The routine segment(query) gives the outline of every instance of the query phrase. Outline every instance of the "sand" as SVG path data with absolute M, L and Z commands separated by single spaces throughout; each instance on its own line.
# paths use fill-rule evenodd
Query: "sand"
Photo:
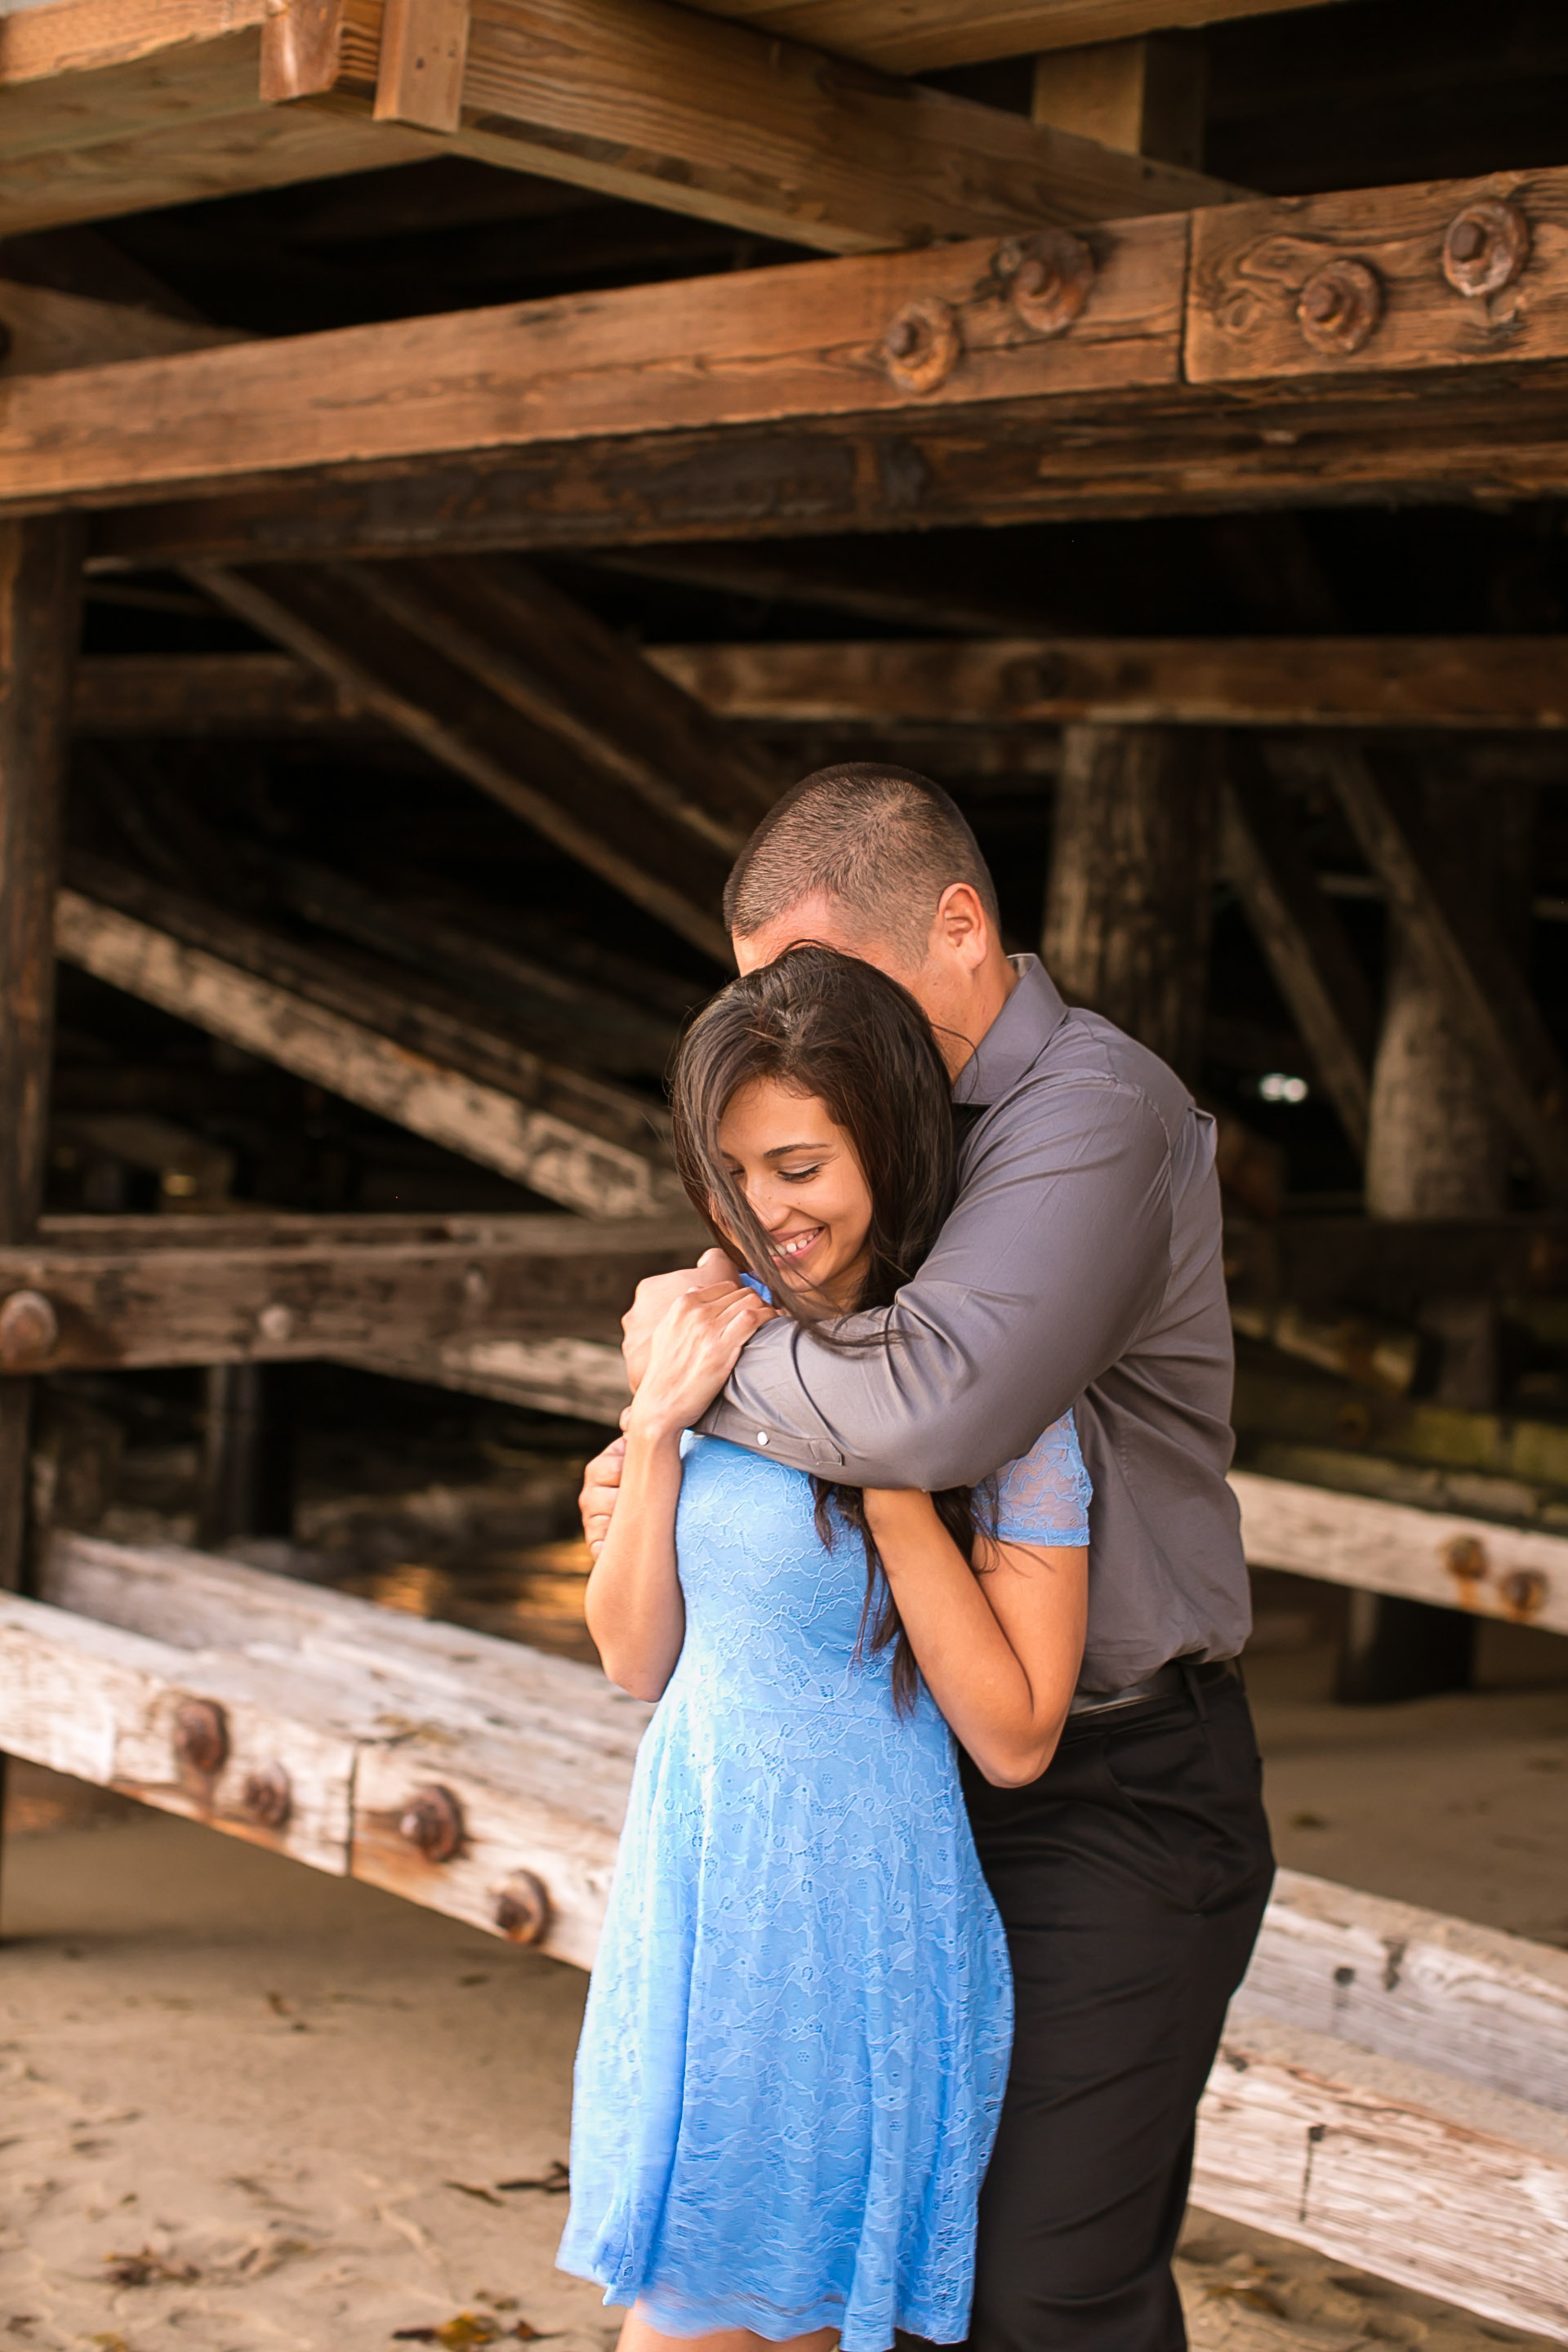
M 520 2327 L 551 2337 L 565 2352 L 602 2352 L 616 2332 L 595 2291 L 552 2268 L 563 2203 L 545 2184 L 567 2154 L 571 2061 L 585 1982 L 578 1973 L 396 1901 L 136 1807 L 115 1820 L 12 1839 L 5 1856 L 5 1944 L 0 1958 L 0 2344 L 109 2352 L 380 2352 L 402 2333 L 446 2345 L 516 2342 Z M 1325 1706 L 1326 1656 L 1318 1651 L 1258 1659 L 1252 1675 L 1282 1860 L 1367 1887 L 1568 1943 L 1568 1689 L 1513 1690 L 1349 1714 Z M 1181 2276 L 1198 2352 L 1339 2352 L 1389 2343 L 1468 2352 L 1522 2339 L 1250 2232 L 1194 2216 Z M 38 1829 L 71 1814 L 36 1776 L 22 1793 Z

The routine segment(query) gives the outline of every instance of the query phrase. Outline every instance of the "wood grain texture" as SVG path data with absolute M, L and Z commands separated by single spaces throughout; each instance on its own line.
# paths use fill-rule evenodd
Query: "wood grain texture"
M 295 656 L 262 653 L 233 655 L 103 655 L 84 656 L 77 665 L 72 704 L 72 727 L 79 735 L 115 737 L 212 737 L 381 730 L 376 721 L 330 678 Z
M 59 894 L 56 932 L 58 953 L 95 976 L 318 1084 L 585 1215 L 612 1216 L 664 1214 L 684 1199 L 672 1174 L 641 1154 L 550 1109 L 536 1109 L 497 1087 L 441 1063 L 355 1020 L 120 910 L 68 890 Z
M 1257 1948 L 1230 2012 L 1233 2022 L 1264 2015 L 1391 2057 L 1439 2067 L 1448 2075 L 1568 2114 L 1568 1955 L 1536 1943 L 1284 1869 L 1278 1875 Z
M 374 111 L 376 121 L 396 121 L 444 134 L 457 130 L 461 119 L 463 88 L 469 34 L 470 0 L 384 0 Z
M 128 305 L 89 299 L 10 280 L 0 280 L 0 325 L 7 338 L 0 362 L 0 378 L 37 375 L 149 355 L 224 345 L 246 340 L 242 335 Z
M 691 1264 L 704 1239 L 695 1219 L 679 1218 L 612 1226 L 574 1219 L 518 1219 L 505 1243 L 384 1244 L 323 1234 L 308 1247 L 226 1244 L 184 1249 L 52 1248 L 43 1243 L 0 1249 L 0 1302 L 22 1290 L 47 1297 L 58 1325 L 57 1339 L 11 1372 L 331 1357 L 380 1349 L 395 1354 L 481 1339 L 497 1342 L 530 1337 L 594 1339 L 618 1345 L 619 1321 L 641 1276 Z
M 1310 5 L 1310 0 L 693 0 L 693 5 L 894 70 L 910 72 L 1127 38 L 1143 33 L 1272 14 Z
M 263 104 L 286 103 L 331 91 L 339 78 L 343 24 L 343 0 L 282 0 L 282 5 L 268 10 L 262 27 L 258 88 L 258 96 Z
M 1568 727 L 1568 641 L 1556 637 L 1343 637 L 1110 639 L 1082 638 L 921 639 L 651 646 L 647 660 L 724 718 L 788 724 L 916 722 L 1008 726 L 1078 721 L 1275 727 L 1495 727 L 1541 730 Z
M 532 1409 L 565 1413 L 616 1430 L 631 1394 L 620 1347 L 586 1339 L 464 1339 L 445 1341 L 438 1347 L 399 1351 L 378 1341 L 374 1346 L 338 1359 L 365 1369 Z
M 257 574 L 201 566 L 191 574 L 213 599 L 312 664 L 339 688 L 722 964 L 731 959 L 719 909 L 737 806 L 753 788 L 743 762 L 700 738 L 710 726 L 700 711 L 676 730 L 694 757 L 669 761 L 670 728 L 653 755 L 639 726 L 663 681 L 629 677 L 642 665 L 634 651 L 614 647 L 599 671 L 626 678 L 620 709 L 600 699 L 596 716 L 579 690 L 591 658 L 573 664 L 563 628 L 552 640 L 568 672 L 556 688 L 515 632 L 518 615 L 510 606 L 498 641 L 494 612 L 473 612 L 487 602 L 485 577 L 457 582 L 457 604 L 420 575 L 394 574 L 390 567 L 273 568 Z M 586 632 L 609 637 L 582 615 Z
M 1243 1541 L 1248 1561 L 1374 1592 L 1412 1599 L 1568 1633 L 1568 1538 L 1237 1470 L 1230 1477 L 1241 1507 Z
M 15 383 L 0 411 L 0 501 L 45 505 L 102 501 L 309 471 L 620 435 L 810 415 L 836 416 L 1173 384 L 1177 366 L 1186 226 L 1179 218 L 1134 222 L 1092 233 L 1101 267 L 1083 313 L 1063 336 L 1043 341 L 1015 320 L 989 239 L 914 254 L 807 264 L 289 338 Z M 949 300 L 961 320 L 965 352 L 945 385 L 921 399 L 899 391 L 879 357 L 888 325 L 916 297 Z
M 1568 171 L 1494 173 L 1484 179 L 1270 202 L 1208 211 L 1195 218 L 1184 365 L 1191 383 L 1239 383 L 1303 376 L 1486 365 L 1505 354 L 1516 362 L 1558 357 L 1568 348 Z M 1455 291 L 1443 274 L 1443 247 L 1448 227 L 1464 207 L 1485 200 L 1517 205 L 1530 226 L 1530 255 L 1518 278 L 1489 297 L 1468 299 Z M 1361 350 L 1326 354 L 1307 342 L 1297 314 L 1303 288 L 1313 273 L 1341 256 L 1366 264 L 1383 284 L 1384 316 Z

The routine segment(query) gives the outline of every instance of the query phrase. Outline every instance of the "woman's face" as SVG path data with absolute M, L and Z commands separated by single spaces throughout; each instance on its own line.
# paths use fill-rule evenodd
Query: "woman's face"
M 739 1089 L 727 1107 L 718 1132 L 725 1164 L 768 1235 L 775 1256 L 773 1267 L 753 1269 L 762 1278 L 810 1288 L 839 1308 L 853 1307 L 867 1269 L 872 1209 L 871 1195 L 847 1134 L 835 1123 L 819 1099 L 760 1078 Z

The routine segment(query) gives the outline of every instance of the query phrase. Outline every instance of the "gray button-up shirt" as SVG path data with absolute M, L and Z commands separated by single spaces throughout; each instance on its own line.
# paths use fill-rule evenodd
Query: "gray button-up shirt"
M 1214 1125 L 1163 1062 L 1099 1016 L 1068 1007 L 1037 961 L 1018 959 L 1019 982 L 954 1086 L 974 1118 L 962 1152 L 960 1197 L 931 1254 L 890 1307 L 851 1318 L 850 1328 L 885 1337 L 886 1347 L 837 1349 L 784 1319 L 753 1336 L 728 1388 L 700 1424 L 705 1431 L 847 1484 L 932 1489 L 974 1484 L 1018 1454 L 1071 1405 L 1091 1481 L 1089 1627 L 1081 1687 L 1115 1690 L 1175 1657 L 1227 1658 L 1242 1648 L 1251 1620 L 1237 1504 L 1226 1480 L 1231 1456 L 1232 1337 L 1225 1296 Z

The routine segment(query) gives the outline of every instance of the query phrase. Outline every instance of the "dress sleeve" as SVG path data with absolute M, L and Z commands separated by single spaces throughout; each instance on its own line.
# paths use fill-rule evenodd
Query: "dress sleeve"
M 1080 1452 L 1072 1409 L 1047 1428 L 1028 1452 L 1001 1468 L 982 1504 L 981 1529 L 1004 1540 L 1026 1544 L 1078 1547 L 1089 1544 L 1088 1512 L 1093 1489 Z

